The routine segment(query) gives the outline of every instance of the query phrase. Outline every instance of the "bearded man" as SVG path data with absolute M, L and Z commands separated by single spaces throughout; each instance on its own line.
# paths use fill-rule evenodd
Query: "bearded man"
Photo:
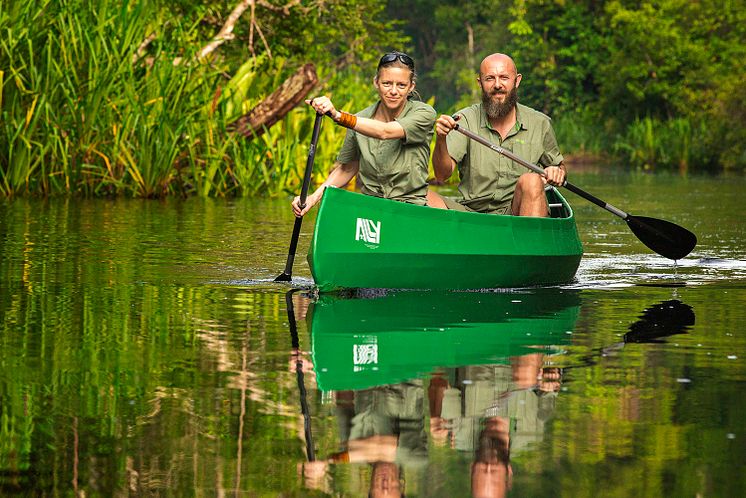
M 522 76 L 517 71 L 514 61 L 508 55 L 496 53 L 488 56 L 481 62 L 478 82 L 482 90 L 482 102 L 458 111 L 455 118 L 442 114 L 436 122 L 436 143 L 432 158 L 436 180 L 443 182 L 450 177 L 457 166 L 460 174 L 459 191 L 462 197 L 457 201 L 442 197 L 432 191 L 428 193 L 428 206 L 486 213 L 544 217 L 549 213 L 544 188 L 547 183 L 558 186 L 564 182 L 566 174 L 561 153 L 549 117 L 518 102 L 518 89 Z M 457 119 L 460 126 L 532 163 L 544 167 L 544 176 L 528 171 L 522 166 L 457 132 L 452 134 Z

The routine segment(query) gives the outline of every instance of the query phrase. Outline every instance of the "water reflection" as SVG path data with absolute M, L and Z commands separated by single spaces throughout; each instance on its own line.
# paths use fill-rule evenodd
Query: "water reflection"
M 568 342 L 579 312 L 579 294 L 552 288 L 515 293 L 380 292 L 374 295 L 322 296 L 310 306 L 307 318 L 312 346 L 312 365 L 318 386 L 330 403 L 337 426 L 337 449 L 315 458 L 310 429 L 306 431 L 307 461 L 302 467 L 305 486 L 329 493 L 340 492 L 339 464 L 364 466 L 370 496 L 400 496 L 407 487 L 422 491 L 445 477 L 440 472 L 433 473 L 430 457 L 433 448 L 466 456 L 470 462 L 460 472 L 464 481 L 457 495 L 469 486 L 474 496 L 500 496 L 510 488 L 512 469 L 509 455 L 543 439 L 544 423 L 551 417 L 563 374 L 553 360 Z M 306 390 L 299 372 L 299 390 L 303 409 Z M 298 372 L 309 365 L 300 358 L 295 363 Z M 442 492 L 450 484 L 443 482 L 434 486 Z M 295 323 L 289 316 L 292 342 Z
M 678 334 L 683 334 L 696 323 L 693 308 L 676 299 L 672 299 L 656 304 L 645 309 L 637 322 L 633 323 L 624 338 L 624 343 L 642 343 L 663 342 L 662 338 Z
M 390 292 L 370 298 L 348 298 L 324 295 L 311 305 L 308 322 L 312 342 L 313 360 L 320 390 L 358 389 L 403 381 L 429 373 L 433 368 L 505 362 L 508 357 L 535 351 L 536 346 L 560 345 L 568 341 L 578 314 L 580 301 L 577 292 L 557 289 L 544 289 L 515 293 L 478 293 Z
M 285 295 L 286 304 L 291 341 L 291 360 L 294 365 L 299 392 L 299 397 L 304 424 L 304 433 L 305 437 L 307 458 L 309 462 L 315 461 L 315 453 L 312 435 L 310 413 L 307 398 L 307 392 L 305 384 L 304 363 L 304 359 L 299 344 L 299 340 L 295 315 L 295 306 L 293 300 L 293 295 L 299 289 L 291 289 Z M 301 312 L 306 312 L 301 307 Z

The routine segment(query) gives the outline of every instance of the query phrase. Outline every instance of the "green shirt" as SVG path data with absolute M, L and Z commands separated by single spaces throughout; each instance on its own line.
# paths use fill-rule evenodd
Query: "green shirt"
M 488 213 L 502 210 L 511 203 L 518 178 L 529 170 L 507 158 L 455 131 L 448 134 L 446 142 L 450 155 L 457 163 L 461 180 L 459 186 L 459 192 L 463 198 L 458 202 L 475 211 Z M 517 104 L 517 121 L 515 126 L 504 139 L 490 125 L 481 103 L 457 111 L 462 117 L 459 121 L 459 125 L 469 130 L 525 160 L 543 167 L 557 166 L 563 161 L 549 117 L 524 105 Z
M 358 184 L 362 193 L 369 195 L 422 205 L 426 204 L 428 168 L 431 141 L 437 112 L 430 106 L 420 101 L 408 101 L 396 120 L 405 130 L 405 138 L 383 140 L 366 136 L 349 129 L 337 159 L 342 164 L 359 160 Z M 359 117 L 372 118 L 380 101 L 358 113 Z

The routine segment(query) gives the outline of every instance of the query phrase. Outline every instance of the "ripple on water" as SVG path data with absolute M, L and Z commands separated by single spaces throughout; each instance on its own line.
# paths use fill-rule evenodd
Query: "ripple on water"
M 632 254 L 628 255 L 587 253 L 582 260 L 576 276 L 576 282 L 570 287 L 583 289 L 627 287 L 633 285 L 647 285 L 665 287 L 676 287 L 724 281 L 734 281 L 746 280 L 746 261 L 720 258 L 687 258 L 675 262 L 654 254 Z

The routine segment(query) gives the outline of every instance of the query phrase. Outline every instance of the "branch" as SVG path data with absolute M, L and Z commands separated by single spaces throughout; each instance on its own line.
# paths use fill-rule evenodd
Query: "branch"
M 158 37 L 154 31 L 144 39 L 138 47 L 133 55 L 131 60 L 132 64 L 137 63 L 140 58 L 145 54 L 147 47 Z
M 248 138 L 252 138 L 261 135 L 267 129 L 280 120 L 291 110 L 298 105 L 317 84 L 318 78 L 313 64 L 307 63 L 283 82 L 281 86 L 246 114 L 242 116 L 228 126 L 229 131 L 241 134 Z
M 255 0 L 243 0 L 236 6 L 228 17 L 225 23 L 213 40 L 200 50 L 196 57 L 199 60 L 203 59 L 215 50 L 226 41 L 231 40 L 235 38 L 233 31 L 236 23 L 243 13 L 251 6 L 253 7 Z
M 290 13 L 290 9 L 300 4 L 301 0 L 292 0 L 284 6 L 275 6 L 264 0 L 258 0 L 258 5 L 275 12 L 280 12 L 286 16 Z M 306 8 L 302 9 L 305 14 L 311 9 Z

